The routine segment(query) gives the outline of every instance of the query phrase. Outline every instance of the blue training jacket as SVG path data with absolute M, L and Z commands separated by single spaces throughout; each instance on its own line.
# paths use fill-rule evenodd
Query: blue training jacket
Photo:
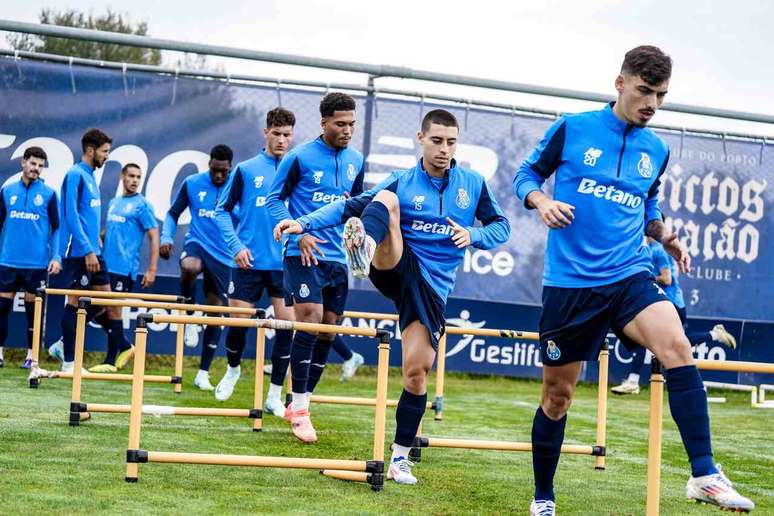
M 101 197 L 99 188 L 94 177 L 94 169 L 81 160 L 66 173 L 61 189 L 61 217 L 63 221 L 60 236 L 61 249 L 59 254 L 65 258 L 72 257 L 83 257 L 90 253 L 101 254 L 99 239 L 101 227 Z
M 61 263 L 59 252 L 59 242 L 60 224 L 57 197 L 55 191 L 39 179 L 26 186 L 21 178 L 16 182 L 9 184 L 0 190 L 0 265 L 14 268 L 43 269 L 47 268 L 50 260 L 55 260 Z
M 111 200 L 109 205 L 106 223 L 106 230 L 104 242 L 103 255 L 109 272 L 113 274 L 129 276 L 134 279 L 139 268 L 140 253 L 144 236 L 147 231 L 158 227 L 153 208 L 144 196 L 140 194 L 136 194 L 129 196 L 120 196 Z
M 382 183 L 362 194 L 347 200 L 340 200 L 298 219 L 305 230 L 313 232 L 320 229 L 342 224 L 351 216 L 358 216 L 379 191 L 384 189 L 394 192 L 400 201 L 400 215 L 401 231 L 404 242 L 416 256 L 423 277 L 431 287 L 445 302 L 454 286 L 457 269 L 464 257 L 465 249 L 458 249 L 452 241 L 453 231 L 446 218 L 450 218 L 470 231 L 472 246 L 483 249 L 493 248 L 509 240 L 510 226 L 481 175 L 476 172 L 459 167 L 454 160 L 444 180 L 436 181 L 427 174 L 420 162 L 409 170 L 392 172 Z M 482 224 L 481 228 L 472 226 L 477 218 Z
M 641 271 L 650 272 L 650 258 L 643 243 L 643 235 L 647 222 L 662 218 L 658 206 L 658 189 L 668 161 L 669 150 L 665 142 L 650 129 L 634 126 L 619 119 L 613 112 L 611 103 L 601 110 L 562 116 L 548 130 L 538 145 L 520 167 L 513 182 L 513 192 L 525 202 L 530 192 L 541 189 L 544 182 L 555 172 L 554 199 L 574 205 L 575 220 L 567 227 L 549 231 L 545 259 L 543 282 L 545 286 L 580 288 L 611 284 Z
M 232 258 L 243 249 L 248 248 L 253 256 L 253 268 L 257 270 L 283 270 L 282 255 L 282 244 L 273 239 L 272 233 L 275 222 L 266 206 L 268 193 L 276 175 L 280 159 L 269 155 L 264 151 L 251 159 L 238 164 L 228 181 L 216 210 L 216 221 L 226 241 Z M 231 214 L 239 207 L 239 225 L 235 232 Z
M 160 244 L 173 243 L 178 220 L 184 209 L 189 208 L 191 216 L 191 222 L 184 240 L 184 244 L 191 242 L 197 243 L 209 254 L 223 264 L 230 267 L 233 262 L 228 250 L 224 236 L 221 232 L 215 220 L 216 207 L 223 193 L 224 185 L 216 186 L 211 180 L 209 170 L 189 176 L 182 184 L 175 200 L 164 220 Z
M 654 241 L 649 245 L 652 257 L 653 275 L 659 275 L 661 270 L 666 268 L 670 270 L 671 278 L 672 281 L 670 285 L 662 285 L 667 297 L 679 308 L 685 308 L 685 303 L 682 290 L 680 286 L 678 277 L 679 273 L 675 261 L 666 251 L 661 243 Z
M 313 212 L 319 208 L 346 198 L 345 194 L 355 196 L 363 192 L 364 158 L 360 152 L 350 147 L 339 149 L 327 145 L 321 137 L 292 149 L 281 161 L 267 200 L 267 207 L 276 223 L 283 219 L 297 218 Z M 324 254 L 323 261 L 347 263 L 341 240 L 343 227 L 329 227 L 321 230 L 311 231 L 312 235 L 326 241 L 318 246 Z M 289 238 L 287 243 L 284 256 L 300 256 L 297 238 Z

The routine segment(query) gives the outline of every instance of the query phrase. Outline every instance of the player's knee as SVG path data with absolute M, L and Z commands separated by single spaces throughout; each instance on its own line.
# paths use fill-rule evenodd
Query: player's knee
M 693 359 L 690 343 L 684 333 L 680 332 L 673 335 L 666 339 L 663 349 L 657 355 L 664 366 L 668 368 L 691 364 Z
M 107 307 L 107 314 L 108 318 L 112 320 L 116 320 L 121 319 L 122 315 L 122 309 L 119 307 Z
M 180 265 L 181 274 L 184 276 L 196 276 L 199 274 L 200 270 L 199 264 L 193 261 L 183 260 Z
M 564 416 L 568 411 L 572 402 L 572 390 L 571 386 L 557 385 L 546 390 L 543 399 L 542 406 L 548 417 L 555 420 Z
M 404 367 L 403 377 L 404 381 L 404 388 L 413 394 L 422 394 L 426 392 L 427 375 L 430 370 L 420 365 L 412 365 L 414 366 Z
M 319 308 L 313 305 L 307 306 L 299 305 L 295 307 L 295 316 L 297 321 L 301 322 L 305 322 L 318 324 L 322 323 L 323 314 L 321 307 Z
M 391 215 L 399 212 L 400 204 L 397 196 L 394 192 L 387 190 L 382 190 L 376 194 L 373 200 L 378 201 L 386 206 Z

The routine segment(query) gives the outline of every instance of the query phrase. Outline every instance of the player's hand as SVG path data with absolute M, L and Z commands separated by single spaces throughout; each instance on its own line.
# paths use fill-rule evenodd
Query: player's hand
M 172 254 L 173 248 L 173 244 L 169 243 L 164 243 L 166 244 L 161 244 L 159 248 L 159 255 L 161 258 L 166 260 L 170 258 Z
M 303 233 L 303 228 L 300 223 L 293 219 L 284 219 L 278 223 L 275 227 L 273 231 L 273 236 L 276 241 L 280 241 L 283 235 L 295 234 L 299 234 Z
M 236 254 L 235 259 L 236 264 L 242 269 L 251 269 L 253 264 L 252 261 L 253 257 L 249 249 L 245 248 Z
M 327 243 L 327 241 L 318 238 L 310 234 L 306 234 L 299 240 L 298 245 L 299 245 L 301 261 L 304 266 L 318 265 L 318 261 L 315 253 L 319 254 L 322 259 L 326 256 L 324 254 L 317 244 Z
M 93 251 L 85 256 L 85 264 L 86 268 L 89 273 L 95 273 L 100 271 L 100 265 L 97 256 Z
M 691 258 L 686 246 L 678 238 L 676 233 L 668 233 L 662 237 L 661 242 L 666 252 L 674 258 L 681 273 L 689 273 L 691 270 Z
M 540 199 L 535 205 L 544 223 L 551 229 L 561 229 L 571 224 L 574 219 L 573 211 L 575 207 L 567 203 L 551 199 L 547 196 Z
M 55 275 L 61 272 L 61 265 L 58 261 L 54 260 L 51 260 L 48 266 L 48 274 L 51 275 Z
M 149 288 L 155 283 L 156 275 L 156 271 L 148 269 L 144 274 L 141 284 L 141 288 Z
M 471 244 L 471 239 L 469 230 L 462 226 L 458 224 L 450 218 L 446 217 L 448 222 L 452 228 L 453 234 L 451 238 L 454 243 L 456 247 L 461 249 L 466 247 Z

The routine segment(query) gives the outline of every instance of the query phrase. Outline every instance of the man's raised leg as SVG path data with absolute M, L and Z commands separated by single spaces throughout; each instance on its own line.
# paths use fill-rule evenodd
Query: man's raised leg
M 281 398 L 282 387 L 286 376 L 291 357 L 291 345 L 294 333 L 290 330 L 276 330 L 271 356 L 272 368 L 271 377 L 264 409 L 278 417 L 284 417 L 285 406 Z M 294 313 L 292 308 L 286 306 L 283 297 L 271 297 L 270 300 L 274 309 L 274 318 L 280 320 L 294 320 Z M 263 367 L 260 363 L 255 367 Z

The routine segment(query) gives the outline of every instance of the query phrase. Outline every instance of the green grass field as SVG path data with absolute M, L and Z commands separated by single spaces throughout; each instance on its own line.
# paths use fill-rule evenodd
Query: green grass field
M 420 483 L 412 487 L 388 483 L 383 491 L 375 494 L 365 485 L 334 480 L 306 470 L 155 464 L 141 465 L 139 484 L 124 483 L 128 415 L 97 414 L 77 428 L 68 426 L 69 380 L 45 380 L 37 391 L 27 388 L 25 371 L 18 369 L 18 355 L 6 351 L 6 367 L 0 370 L 0 514 L 87 513 L 155 514 L 296 513 L 526 514 L 532 494 L 531 455 L 524 453 L 438 449 L 424 449 L 422 460 L 414 469 Z M 263 433 L 252 433 L 250 421 L 232 418 L 166 417 L 145 416 L 140 448 L 151 450 L 360 459 L 371 458 L 373 408 L 335 405 L 313 405 L 313 417 L 320 440 L 315 446 L 297 443 L 284 421 L 266 415 Z M 562 456 L 556 481 L 559 514 L 623 515 L 644 513 L 647 444 L 648 391 L 631 398 L 610 397 L 609 409 L 607 470 L 595 472 L 591 456 Z M 532 416 L 538 399 L 538 382 L 451 374 L 447 378 L 445 421 L 435 423 L 430 416 L 424 423 L 425 436 L 529 440 Z M 771 438 L 774 411 L 750 409 L 748 396 L 728 393 L 729 404 L 711 406 L 716 456 L 739 490 L 757 502 L 756 514 L 774 514 L 774 449 Z M 689 472 L 677 431 L 665 408 L 661 513 L 671 515 L 719 513 L 717 509 L 684 501 L 684 486 Z M 232 399 L 222 404 L 191 386 L 194 363 L 189 360 L 183 394 L 175 395 L 169 385 L 146 384 L 145 403 L 250 408 L 254 361 L 244 362 L 242 378 Z M 595 434 L 596 387 L 580 385 L 568 422 L 566 443 L 593 444 Z M 337 367 L 330 367 L 318 389 L 319 394 L 374 396 L 375 369 L 361 369 L 353 382 L 339 384 Z M 130 386 L 119 382 L 84 382 L 82 402 L 129 403 Z M 171 359 L 154 357 L 148 373 L 170 374 Z M 393 370 L 390 377 L 390 397 L 400 393 L 399 371 Z M 213 384 L 222 376 L 226 364 L 221 358 L 213 365 Z M 388 411 L 388 444 L 394 431 L 394 411 Z

